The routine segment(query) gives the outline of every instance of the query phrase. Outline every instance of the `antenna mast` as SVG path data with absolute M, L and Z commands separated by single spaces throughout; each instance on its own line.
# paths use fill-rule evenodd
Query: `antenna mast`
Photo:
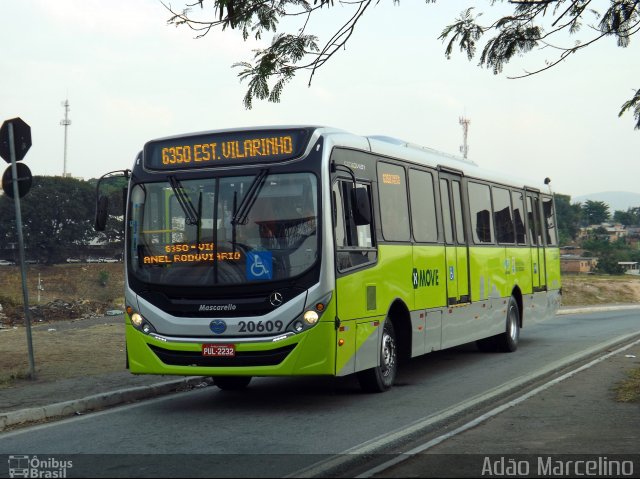
M 68 98 L 60 104 L 65 108 L 65 117 L 60 121 L 60 125 L 64 126 L 64 147 L 63 170 L 63 177 L 67 177 L 67 133 L 68 127 L 71 123 L 71 121 L 68 117 L 69 109 L 70 111 Z
M 459 122 L 463 129 L 463 145 L 460 146 L 460 151 L 462 154 L 464 159 L 467 159 L 469 149 L 467 139 L 468 141 L 468 131 L 470 120 L 463 117 L 459 117 Z

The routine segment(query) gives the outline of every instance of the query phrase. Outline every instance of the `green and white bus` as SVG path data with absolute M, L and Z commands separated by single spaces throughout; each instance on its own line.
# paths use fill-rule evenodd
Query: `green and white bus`
M 544 183 L 528 183 L 507 175 L 487 171 L 469 161 L 387 137 L 364 137 L 324 126 L 277 126 L 195 133 L 149 141 L 138 155 L 129 176 L 126 213 L 126 346 L 128 367 L 133 374 L 210 375 L 221 389 L 245 388 L 253 376 L 325 375 L 342 376 L 355 374 L 366 391 L 385 391 L 393 385 L 400 360 L 475 341 L 482 350 L 515 351 L 522 326 L 532 320 L 553 317 L 560 303 L 561 289 L 558 244 L 552 193 Z M 107 203 L 98 199 L 97 227 L 104 226 Z

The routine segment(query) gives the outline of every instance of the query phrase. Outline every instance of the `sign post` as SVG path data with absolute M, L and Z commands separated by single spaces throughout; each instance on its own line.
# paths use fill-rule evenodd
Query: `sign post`
M 35 366 L 31 328 L 31 322 L 28 292 L 26 280 L 26 271 L 20 201 L 20 197 L 27 193 L 23 188 L 21 196 L 18 181 L 18 173 L 17 162 L 23 159 L 31 144 L 31 136 L 30 127 L 20 118 L 5 121 L 0 129 L 0 154 L 6 161 L 11 163 L 12 179 L 12 190 L 16 214 L 16 227 L 19 245 L 19 255 L 21 272 L 26 332 L 27 336 L 29 359 L 29 377 L 35 380 Z M 17 148 L 15 141 L 17 135 L 18 143 Z

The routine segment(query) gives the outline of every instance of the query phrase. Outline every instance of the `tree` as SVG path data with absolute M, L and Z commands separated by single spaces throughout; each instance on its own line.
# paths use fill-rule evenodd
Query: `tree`
M 595 234 L 583 243 L 583 247 L 587 256 L 594 256 L 598 258 L 598 263 L 595 271 L 606 274 L 624 274 L 624 268 L 618 263 L 621 261 L 629 261 L 631 253 L 630 249 L 622 239 L 615 242 L 610 242 L 607 235 L 601 235 Z
M 625 226 L 635 226 L 640 225 L 640 207 L 631 207 L 633 208 L 628 208 L 626 212 L 621 210 L 617 210 L 614 212 L 613 219 L 615 223 L 620 223 Z
M 60 261 L 77 248 L 85 244 L 94 236 L 93 227 L 93 216 L 95 200 L 94 190 L 87 182 L 73 178 L 34 176 L 32 187 L 28 194 L 21 199 L 21 205 L 24 241 L 28 259 L 37 259 L 48 262 Z M 5 196 L 0 196 L 0 242 L 5 245 L 17 241 L 16 226 L 13 200 Z
M 640 31 L 640 2 L 636 0 L 612 0 L 609 7 L 604 12 L 595 10 L 591 4 L 591 0 L 509 0 L 513 5 L 513 14 L 497 19 L 490 23 L 482 25 L 476 22 L 483 13 L 474 14 L 474 7 L 465 10 L 455 22 L 444 29 L 440 37 L 444 41 L 449 40 L 446 49 L 446 56 L 450 57 L 455 45 L 466 54 L 469 60 L 475 57 L 479 40 L 488 32 L 494 32 L 495 36 L 487 40 L 480 56 L 479 65 L 492 69 L 495 75 L 501 73 L 505 64 L 516 56 L 521 56 L 535 49 L 544 49 L 553 52 L 551 59 L 547 59 L 543 65 L 531 71 L 525 71 L 522 75 L 510 78 L 520 78 L 537 74 L 556 66 L 569 56 L 607 37 L 613 37 L 619 47 L 627 47 L 632 36 Z M 628 111 L 633 111 L 636 119 L 635 129 L 640 129 L 640 88 L 632 97 L 622 105 L 619 116 Z M 578 39 L 570 43 L 571 35 Z
M 582 212 L 583 224 L 586 226 L 600 224 L 607 221 L 610 215 L 609 210 L 609 206 L 605 203 L 601 201 L 597 201 L 587 200 L 582 206 Z
M 248 81 L 248 88 L 244 98 L 245 107 L 250 109 L 254 98 L 278 103 L 284 87 L 299 70 L 309 71 L 309 85 L 317 69 L 323 66 L 340 49 L 344 47 L 355 30 L 357 23 L 371 4 L 377 4 L 382 0 L 361 0 L 339 1 L 339 6 L 352 8 L 352 14 L 323 45 L 318 37 L 306 31 L 310 18 L 321 10 L 335 7 L 335 0 L 225 0 L 196 0 L 179 11 L 163 3 L 171 15 L 168 24 L 185 25 L 197 32 L 200 39 L 212 30 L 239 29 L 246 41 L 252 34 L 257 40 L 270 31 L 273 35 L 270 46 L 255 51 L 253 61 L 238 62 L 233 66 L 241 68 L 239 79 Z M 480 65 L 492 69 L 495 74 L 501 73 L 504 65 L 513 58 L 536 49 L 546 48 L 558 54 L 542 66 L 520 76 L 529 76 L 556 66 L 568 56 L 581 50 L 606 37 L 614 37 L 619 47 L 627 47 L 631 37 L 640 31 L 640 2 L 636 0 L 613 0 L 605 11 L 596 11 L 589 0 L 510 0 L 514 12 L 482 26 L 476 21 L 483 13 L 476 13 L 473 7 L 462 12 L 461 16 L 443 30 L 439 38 L 448 42 L 444 53 L 449 58 L 456 44 L 471 61 L 476 55 L 478 42 L 487 32 L 496 32 L 495 36 L 487 40 L 480 57 Z M 618 116 L 632 110 L 636 120 L 635 128 L 640 130 L 640 88 L 622 106 Z M 279 22 L 285 18 L 300 20 L 296 33 L 279 32 Z M 588 35 L 565 47 L 554 42 L 565 34 L 578 35 L 586 30 Z M 200 13 L 213 13 L 213 18 L 200 18 Z M 400 0 L 392 0 L 394 4 L 400 4 Z M 423 0 L 431 4 L 436 0 Z

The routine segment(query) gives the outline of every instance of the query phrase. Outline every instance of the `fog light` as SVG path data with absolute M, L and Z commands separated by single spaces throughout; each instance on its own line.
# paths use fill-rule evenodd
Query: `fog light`
M 135 326 L 139 328 L 143 322 L 143 320 L 142 316 L 138 313 L 135 313 L 131 315 L 131 321 L 133 324 Z
M 314 325 L 318 321 L 319 317 L 317 312 L 313 311 L 306 311 L 303 316 L 304 321 L 309 325 Z
M 142 328 L 142 331 L 146 334 L 148 334 L 151 330 L 151 328 L 149 324 L 147 323 L 145 323 Z
M 303 326 L 302 322 L 298 321 L 296 321 L 294 325 L 294 328 L 296 332 L 298 332 L 302 331 L 304 327 Z

